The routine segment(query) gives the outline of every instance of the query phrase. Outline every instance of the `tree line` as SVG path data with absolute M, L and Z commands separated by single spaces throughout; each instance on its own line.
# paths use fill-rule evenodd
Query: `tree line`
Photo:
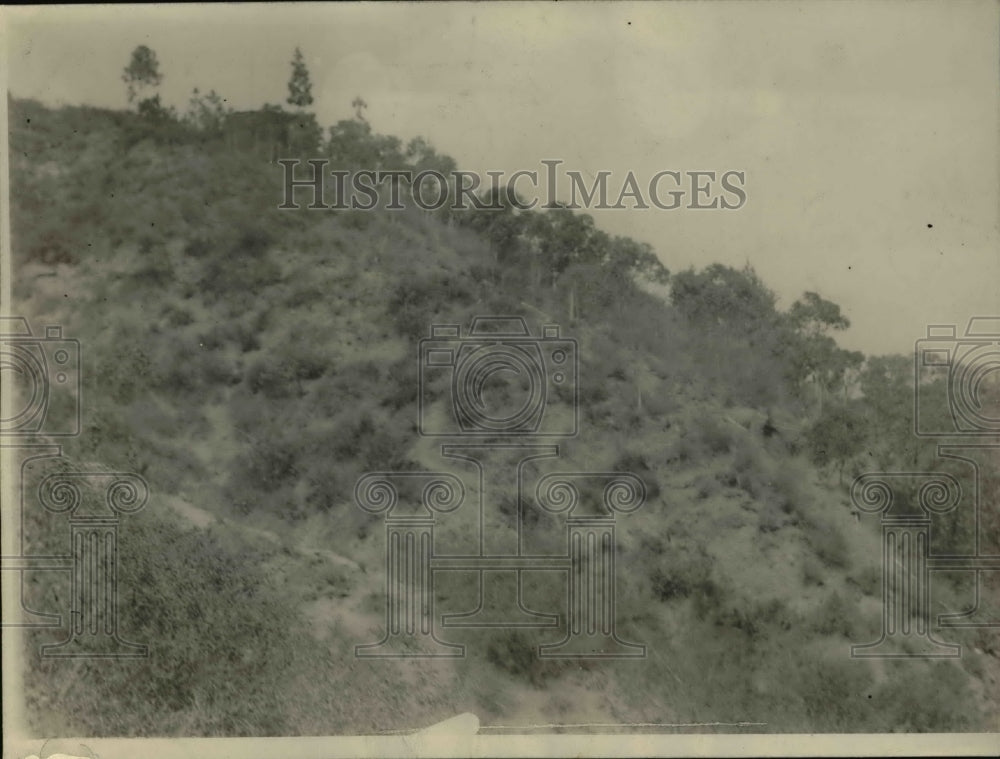
M 901 414 L 909 393 L 897 400 L 892 395 L 908 389 L 907 361 L 894 361 L 892 357 L 870 357 L 840 348 L 833 336 L 851 325 L 839 306 L 814 292 L 806 292 L 785 311 L 777 310 L 777 299 L 749 265 L 740 270 L 717 263 L 671 275 L 650 245 L 623 236 L 613 236 L 596 227 L 592 217 L 557 203 L 539 210 L 523 210 L 513 203 L 511 188 L 491 188 L 480 194 L 485 208 L 441 209 L 444 222 L 470 228 L 488 242 L 494 265 L 491 276 L 507 287 L 544 291 L 563 305 L 562 315 L 571 322 L 621 316 L 623 305 L 648 289 L 664 288 L 674 309 L 709 341 L 722 337 L 738 340 L 758 354 L 771 382 L 783 385 L 799 401 L 809 423 L 806 436 L 809 452 L 818 465 L 833 465 L 842 477 L 847 464 L 865 449 L 879 448 L 887 457 L 896 458 L 871 430 L 871 421 Z M 311 77 L 300 48 L 294 49 L 286 101 L 291 111 L 270 103 L 255 111 L 235 112 L 214 89 L 205 94 L 195 87 L 184 115 L 163 106 L 156 91 L 163 79 L 156 53 L 144 45 L 136 48 L 123 74 L 128 102 L 157 137 L 170 141 L 214 143 L 276 160 L 277 156 L 326 156 L 335 167 L 351 170 L 433 170 L 452 178 L 457 163 L 420 136 L 404 144 L 398 137 L 376 133 L 365 115 L 369 104 L 359 95 L 352 100 L 353 118 L 341 120 L 324 131 L 307 109 L 314 104 Z M 893 437 L 892 451 L 910 448 L 901 429 Z

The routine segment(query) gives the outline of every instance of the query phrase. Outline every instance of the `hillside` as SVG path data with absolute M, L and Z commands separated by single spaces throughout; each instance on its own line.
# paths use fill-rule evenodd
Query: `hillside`
M 82 343 L 82 435 L 60 441 L 73 467 L 137 472 L 150 484 L 150 504 L 122 522 L 119 573 L 122 635 L 152 648 L 146 660 L 39 660 L 37 645 L 62 639 L 58 630 L 28 634 L 28 707 L 38 733 L 86 735 L 275 735 L 385 732 L 409 729 L 472 710 L 484 725 L 658 723 L 696 731 L 804 732 L 996 730 L 1000 643 L 988 630 L 948 630 L 964 657 L 947 661 L 851 659 L 850 644 L 876 641 L 882 621 L 879 519 L 854 513 L 847 488 L 854 473 L 926 460 L 896 399 L 888 394 L 898 362 L 839 352 L 814 300 L 779 313 L 773 295 L 751 270 L 662 271 L 649 246 L 606 235 L 572 211 L 279 211 L 282 174 L 266 146 L 122 113 L 12 101 L 10 113 L 14 309 L 38 325 L 57 324 Z M 447 640 L 468 646 L 464 660 L 356 660 L 353 646 L 378 640 L 383 631 L 384 527 L 354 504 L 354 484 L 368 471 L 470 471 L 442 458 L 439 440 L 418 434 L 419 342 L 434 324 L 468 324 L 486 314 L 523 317 L 534 336 L 553 323 L 579 344 L 579 435 L 560 442 L 559 460 L 530 471 L 634 472 L 646 483 L 646 504 L 617 520 L 619 636 L 647 645 L 648 657 L 634 660 L 539 660 L 533 649 L 560 636 L 534 629 L 447 629 Z M 316 148 L 351 169 L 364 164 L 366 149 L 406 164 L 450 158 L 342 123 Z M 518 540 L 514 482 L 498 479 L 486 528 L 495 545 L 512 546 Z M 537 551 L 562 550 L 563 523 L 528 503 L 524 518 Z M 26 604 L 59 609 L 66 593 L 57 572 L 26 573 Z M 537 571 L 526 574 L 525 601 L 537 610 L 560 610 L 564 592 Z M 32 550 L 64 541 L 65 523 L 29 511 L 23 528 Z M 443 545 L 464 551 L 475 539 L 475 511 L 466 505 L 438 534 Z M 476 603 L 457 573 L 437 586 L 437 611 L 456 613 Z M 935 581 L 935 603 L 959 611 L 968 601 L 967 577 Z M 555 393 L 546 415 L 572 414 L 573 396 Z M 446 385 L 426 387 L 433 413 L 443 413 Z

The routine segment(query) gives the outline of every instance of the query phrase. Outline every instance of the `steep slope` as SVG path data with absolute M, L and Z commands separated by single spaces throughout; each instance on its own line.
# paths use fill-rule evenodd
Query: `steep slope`
M 849 645 L 877 639 L 881 616 L 879 525 L 855 520 L 845 492 L 802 455 L 803 406 L 756 347 L 742 338 L 702 331 L 659 298 L 628 282 L 619 301 L 601 302 L 593 274 L 569 271 L 559 282 L 532 282 L 478 224 L 417 212 L 278 212 L 281 170 L 252 154 L 147 134 L 127 115 L 14 103 L 11 136 L 16 309 L 38 324 L 57 323 L 84 345 L 83 435 L 65 442 L 66 456 L 81 467 L 95 463 L 144 475 L 153 493 L 148 509 L 122 526 L 122 630 L 154 647 L 150 660 L 124 663 L 38 661 L 31 648 L 31 707 L 39 730 L 85 734 L 306 734 L 402 730 L 473 710 L 485 725 L 649 723 L 686 725 L 695 730 L 805 731 L 985 729 L 995 717 L 996 661 L 976 635 L 955 631 L 968 653 L 961 661 L 852 661 Z M 580 433 L 560 446 L 559 471 L 634 471 L 647 485 L 645 507 L 618 520 L 620 636 L 649 646 L 643 661 L 540 661 L 533 653 L 553 632 L 509 629 L 448 631 L 448 638 L 469 647 L 464 661 L 357 660 L 352 647 L 381 635 L 384 534 L 380 521 L 355 507 L 352 489 L 362 473 L 375 470 L 437 471 L 444 466 L 438 442 L 418 435 L 418 342 L 435 322 L 464 325 L 479 314 L 523 315 L 535 335 L 554 322 L 580 343 Z M 487 530 L 497 544 L 517 543 L 511 482 L 498 484 Z M 529 504 L 528 524 L 539 551 L 564 546 L 562 523 Z M 537 609 L 560 609 L 563 593 L 538 572 L 526 576 L 525 602 Z M 439 532 L 444 544 L 462 548 L 475 538 L 474 511 Z M 439 611 L 467 609 L 468 590 L 459 581 L 439 587 Z M 30 590 L 41 606 L 52 602 L 58 579 L 37 572 Z M 30 515 L 24 531 L 41 536 L 64 527 Z M 557 394 L 546 414 L 571 414 L 572 396 Z M 442 413 L 447 388 L 428 388 L 433 413 Z M 572 320 L 566 288 L 575 281 Z M 59 637 L 38 632 L 30 645 Z

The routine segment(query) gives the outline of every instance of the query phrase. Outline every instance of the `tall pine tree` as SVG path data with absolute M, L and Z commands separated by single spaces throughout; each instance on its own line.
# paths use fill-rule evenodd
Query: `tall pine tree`
M 297 46 L 292 62 L 292 74 L 288 83 L 289 95 L 286 102 L 298 108 L 305 108 L 313 103 L 313 98 L 311 94 L 311 83 L 308 70 L 304 62 L 303 55 Z

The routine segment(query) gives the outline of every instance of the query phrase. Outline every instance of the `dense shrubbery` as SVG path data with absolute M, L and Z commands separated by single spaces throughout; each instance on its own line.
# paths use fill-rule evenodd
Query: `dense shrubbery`
M 845 568 L 848 558 L 848 543 L 842 532 L 826 521 L 814 517 L 804 521 L 804 528 L 807 540 L 810 546 L 821 560 L 830 567 Z
M 487 660 L 498 668 L 515 677 L 522 679 L 536 687 L 541 687 L 571 666 L 570 662 L 564 659 L 539 659 L 538 654 L 538 642 L 531 636 L 517 629 L 500 629 L 487 635 L 484 641 Z
M 276 260 L 266 254 L 273 241 L 271 233 L 259 228 L 246 230 L 227 246 L 205 259 L 202 278 L 200 282 L 200 292 L 208 298 L 231 297 L 250 306 L 263 288 L 276 283 L 280 279 L 281 269 Z
M 259 567 L 263 557 L 257 553 L 235 553 L 211 534 L 191 529 L 184 531 L 148 512 L 132 518 L 121 542 L 119 578 L 122 591 L 120 628 L 127 639 L 148 643 L 152 655 L 147 659 L 108 662 L 103 660 L 47 661 L 37 664 L 28 697 L 35 711 L 60 715 L 65 722 L 48 726 L 52 733 L 84 735 L 143 736 L 171 734 L 194 735 L 280 735 L 287 729 L 285 702 L 288 667 L 315 654 L 294 608 L 278 594 Z
M 705 609 L 720 595 L 720 590 L 712 576 L 712 560 L 703 548 L 691 548 L 682 546 L 668 550 L 658 541 L 652 550 L 653 558 L 649 578 L 653 592 L 661 600 L 693 597 L 697 600 L 696 608 Z
M 403 336 L 414 342 L 428 333 L 429 325 L 440 320 L 436 317 L 443 309 L 464 307 L 474 301 L 472 285 L 463 275 L 446 272 L 432 272 L 414 271 L 404 276 L 387 299 L 386 308 L 392 319 L 395 329 Z

